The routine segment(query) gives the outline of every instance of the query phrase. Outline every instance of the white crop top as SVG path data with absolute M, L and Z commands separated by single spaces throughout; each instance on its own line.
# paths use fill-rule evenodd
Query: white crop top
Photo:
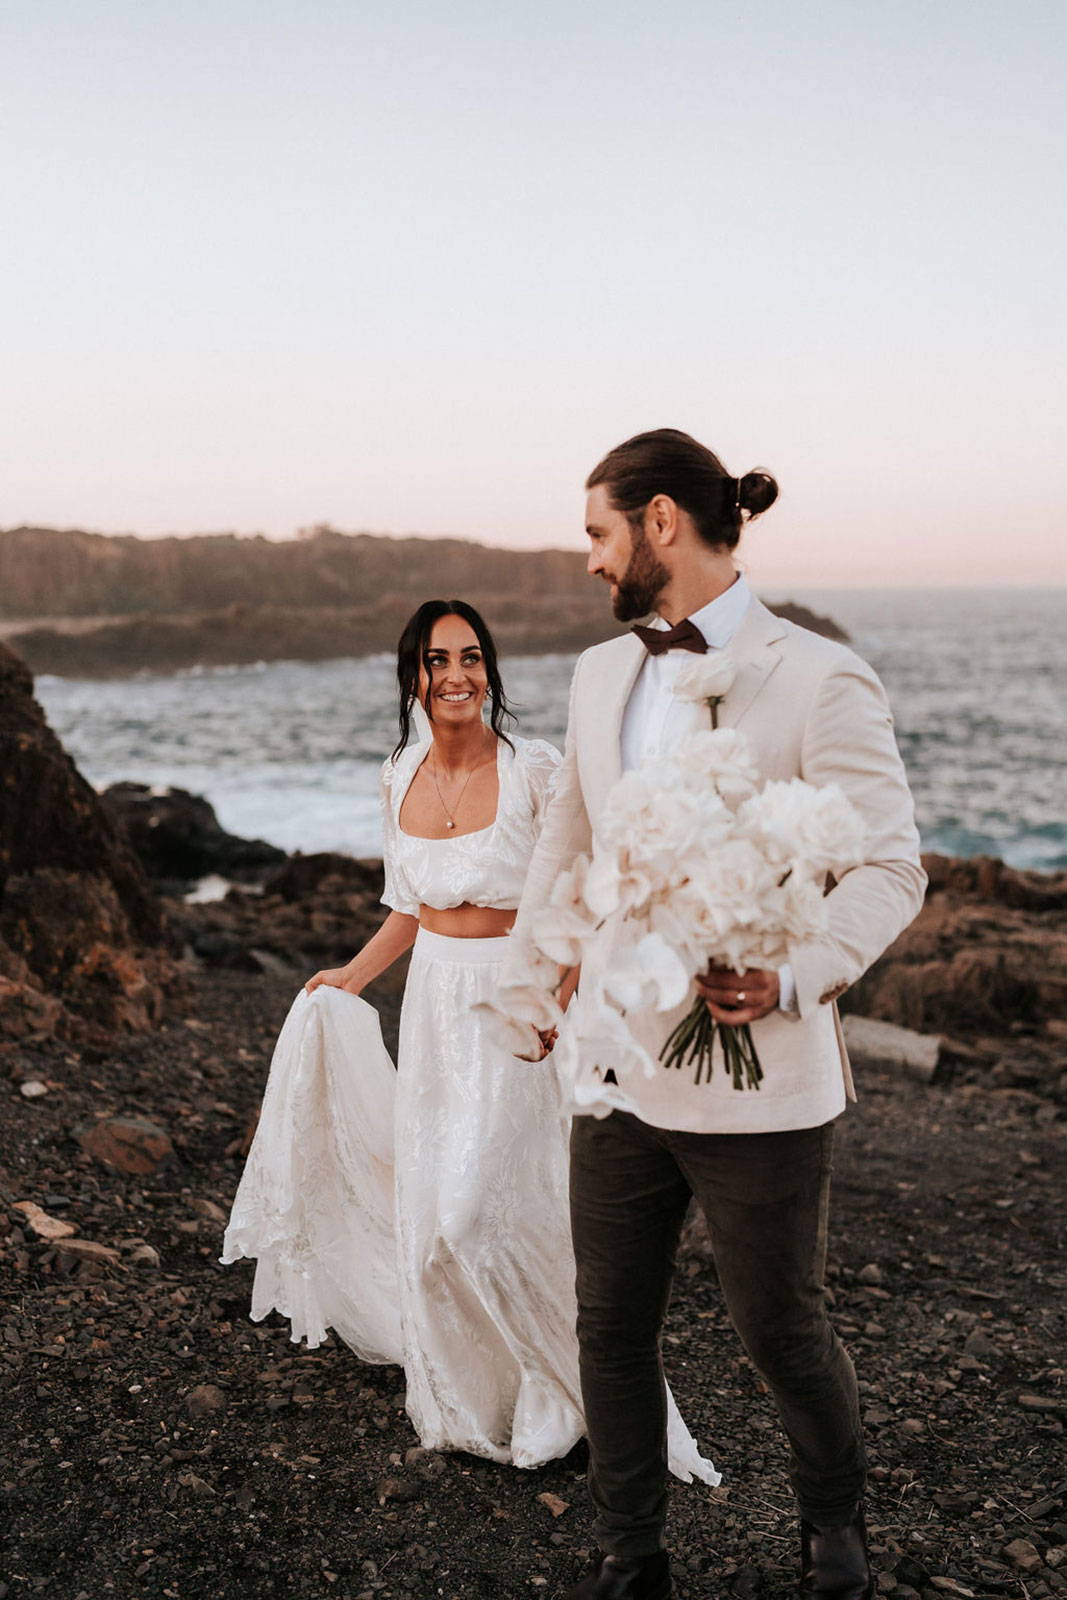
M 489 827 L 463 835 L 428 840 L 402 832 L 398 820 L 403 800 L 419 767 L 429 752 L 432 741 L 428 737 L 402 750 L 395 763 L 389 757 L 383 765 L 380 785 L 385 883 L 382 903 L 404 914 L 418 916 L 420 904 L 443 911 L 466 903 L 492 909 L 517 909 L 526 874 L 562 758 L 556 748 L 545 741 L 511 736 L 514 750 L 502 739 L 498 740 L 497 761 L 499 796 L 496 818 Z

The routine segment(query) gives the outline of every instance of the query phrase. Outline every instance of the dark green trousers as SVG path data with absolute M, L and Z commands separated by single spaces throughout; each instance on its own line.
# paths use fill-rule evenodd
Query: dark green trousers
M 658 1129 L 617 1111 L 606 1118 L 575 1117 L 571 1142 L 571 1208 L 576 1261 L 581 1379 L 590 1450 L 590 1490 L 597 1514 L 595 1537 L 607 1553 L 631 1559 L 661 1549 L 666 1508 L 666 1400 L 659 1339 L 670 1293 L 676 1247 L 690 1197 L 695 1196 L 708 1223 L 725 1306 L 751 1360 L 771 1390 L 791 1448 L 791 1474 L 801 1516 L 820 1526 L 842 1525 L 853 1518 L 864 1488 L 865 1466 L 854 1368 L 828 1318 L 823 1291 L 833 1126 L 763 1134 L 700 1134 Z M 694 1338 L 688 1358 L 714 1368 L 719 1352 Z

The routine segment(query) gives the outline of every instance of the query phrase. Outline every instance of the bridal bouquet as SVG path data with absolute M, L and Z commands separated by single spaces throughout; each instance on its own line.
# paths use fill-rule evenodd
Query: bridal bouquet
M 825 889 L 827 874 L 839 875 L 862 859 L 863 831 L 858 816 L 836 784 L 819 788 L 797 779 L 760 783 L 746 738 L 736 730 L 717 728 L 717 708 L 731 687 L 736 670 L 725 653 L 689 658 L 679 671 L 674 694 L 710 706 L 712 727 L 692 734 L 673 756 L 622 775 L 609 794 L 592 858 L 581 856 L 557 882 L 550 900 L 532 922 L 523 981 L 501 991 L 500 1002 L 515 1022 L 542 1029 L 558 1025 L 559 968 L 583 964 L 582 986 L 571 1006 L 555 1055 L 562 1077 L 570 1080 L 575 1110 L 609 1110 L 602 1071 L 611 1066 L 618 1079 L 637 1069 L 652 1077 L 659 1068 L 626 1022 L 632 1011 L 669 1012 L 683 1003 L 709 961 L 737 972 L 786 964 L 791 947 L 819 935 L 826 926 Z M 716 1024 L 700 995 L 658 1053 L 664 1068 L 693 1065 L 695 1082 L 710 1081 L 716 1040 L 735 1089 L 758 1088 L 763 1074 L 749 1028 Z

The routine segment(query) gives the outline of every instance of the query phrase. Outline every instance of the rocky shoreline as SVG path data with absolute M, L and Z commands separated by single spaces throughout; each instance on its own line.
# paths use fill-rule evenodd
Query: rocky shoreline
M 533 1473 L 419 1451 L 404 1413 L 401 1372 L 362 1366 L 333 1340 L 314 1353 L 293 1348 L 281 1319 L 247 1320 L 251 1267 L 218 1265 L 221 1235 L 283 1014 L 308 971 L 346 958 L 379 923 L 380 864 L 336 856 L 258 857 L 256 844 L 229 838 L 195 796 L 148 795 L 134 785 L 100 799 L 82 781 L 46 728 L 23 668 L 0 648 L 0 1383 L 4 1404 L 0 1489 L 9 1528 L 0 1599 L 45 1592 L 70 1600 L 277 1596 L 363 1600 L 506 1600 L 563 1593 L 590 1553 L 582 1449 Z M 930 857 L 931 889 L 922 915 L 848 998 L 853 1011 L 939 1033 L 944 1047 L 931 1082 L 860 1066 L 860 1104 L 840 1122 L 829 1282 L 835 1318 L 857 1361 L 873 1473 L 868 1511 L 881 1595 L 893 1600 L 1067 1595 L 1062 1207 L 1056 1203 L 1067 1090 L 1062 1003 L 1067 987 L 1067 880 Z M 749 1600 L 791 1593 L 796 1555 L 784 1449 L 768 1400 L 726 1322 L 712 1267 L 696 1233 L 689 1238 L 664 1342 L 669 1375 L 686 1415 L 725 1473 L 722 1489 L 675 1488 L 669 1530 L 683 1600 L 731 1594 Z M 368 992 L 393 1044 L 404 975 L 395 970 Z M 184 895 L 205 871 L 232 883 L 221 899 L 191 903 Z
M 264 605 L 236 603 L 220 610 L 166 614 L 146 613 L 128 617 L 23 624 L 5 629 L 7 640 L 34 672 L 68 677 L 113 678 L 148 673 L 168 673 L 198 667 L 236 666 L 289 660 L 313 662 L 394 652 L 399 634 L 418 601 L 416 597 L 390 595 L 371 607 Z M 464 589 L 462 595 L 482 611 L 503 654 L 576 653 L 619 632 L 598 592 L 565 597 L 528 592 L 519 603 L 513 597 Z M 792 601 L 771 604 L 771 609 L 799 625 L 832 638 L 847 638 L 836 622 Z

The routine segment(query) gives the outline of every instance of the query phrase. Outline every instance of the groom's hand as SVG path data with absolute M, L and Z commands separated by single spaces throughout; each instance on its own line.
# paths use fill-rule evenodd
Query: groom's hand
M 779 978 L 776 970 L 750 969 L 740 976 L 733 969 L 709 965 L 705 972 L 695 978 L 697 989 L 704 999 L 709 1013 L 717 1023 L 738 1026 L 756 1021 L 777 1009 L 779 998 Z

